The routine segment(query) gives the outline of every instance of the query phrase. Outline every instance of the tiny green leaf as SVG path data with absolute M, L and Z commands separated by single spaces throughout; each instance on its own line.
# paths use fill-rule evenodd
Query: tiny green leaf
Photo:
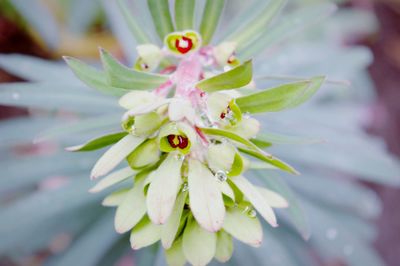
M 195 0 L 176 0 L 175 3 L 175 22 L 177 30 L 184 30 L 193 29 L 194 10 L 195 4 Z
M 242 87 L 250 83 L 252 79 L 252 61 L 250 60 L 228 71 L 223 73 L 201 81 L 197 83 L 196 87 L 206 92 L 216 92 L 214 91 L 233 89 Z
M 118 6 L 124 18 L 127 23 L 129 29 L 135 38 L 135 39 L 139 44 L 150 43 L 152 42 L 143 30 L 143 28 L 139 26 L 136 20 L 133 15 L 129 12 L 129 9 L 125 1 L 127 0 L 117 0 Z
M 64 59 L 68 65 L 77 77 L 88 86 L 98 90 L 101 92 L 115 96 L 121 96 L 127 92 L 126 90 L 120 88 L 116 88 L 108 84 L 105 76 L 103 72 L 77 59 L 70 57 L 65 56 Z
M 103 49 L 100 48 L 101 58 L 109 84 L 114 87 L 126 89 L 131 90 L 142 90 L 153 89 L 158 87 L 162 84 L 166 82 L 169 78 L 168 76 L 137 71 L 136 71 L 125 66 L 118 62 L 113 56 Z
M 262 91 L 245 96 L 237 98 L 236 102 L 242 112 L 258 113 L 265 112 L 275 112 L 296 107 L 311 98 L 321 86 L 326 78 L 322 76 L 320 77 L 315 77 L 309 80 L 282 85 L 271 89 Z
M 158 34 L 162 41 L 166 35 L 174 31 L 174 27 L 172 21 L 170 12 L 169 7 L 169 1 L 167 0 L 148 0 L 147 3 L 152 16 L 155 27 Z
M 200 33 L 202 37 L 203 41 L 203 44 L 206 45 L 210 42 L 214 33 L 216 29 L 225 4 L 225 0 L 207 0 L 204 10 L 200 27 Z
M 125 132 L 117 132 L 119 133 L 115 133 L 102 136 L 91 140 L 81 145 L 74 146 L 65 148 L 68 151 L 76 152 L 81 151 L 91 151 L 100 149 L 115 143 L 127 135 L 127 133 Z

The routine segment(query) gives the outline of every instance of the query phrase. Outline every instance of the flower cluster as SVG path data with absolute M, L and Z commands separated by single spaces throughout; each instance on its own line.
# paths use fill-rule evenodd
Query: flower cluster
M 257 139 L 261 125 L 251 114 L 294 107 L 308 99 L 319 87 L 323 81 L 323 77 L 292 84 L 288 84 L 269 90 L 256 91 L 252 76 L 252 61 L 240 62 L 235 56 L 236 43 L 225 42 L 215 46 L 202 45 L 202 38 L 198 32 L 187 30 L 166 35 L 162 49 L 152 44 L 143 44 L 136 47 L 139 56 L 133 70 L 124 66 L 104 50 L 100 50 L 104 73 L 100 73 L 74 58 L 66 58 L 67 62 L 79 78 L 90 85 L 123 91 L 118 104 L 126 110 L 122 118 L 122 132 L 104 136 L 82 145 L 68 148 L 72 151 L 94 150 L 113 144 L 95 164 L 91 174 L 92 180 L 105 176 L 90 191 L 97 192 L 133 177 L 134 185 L 114 192 L 104 199 L 103 205 L 117 207 L 115 218 L 115 228 L 118 233 L 131 232 L 130 241 L 133 249 L 140 249 L 161 240 L 169 265 L 184 265 L 187 260 L 194 265 L 205 265 L 215 258 L 222 262 L 229 260 L 233 251 L 232 237 L 255 247 L 259 246 L 263 238 L 262 227 L 257 213 L 273 227 L 279 226 L 273 208 L 288 208 L 288 202 L 276 192 L 252 184 L 242 175 L 256 164 L 258 168 L 278 169 L 297 174 L 295 169 L 263 150 L 270 144 Z M 128 167 L 110 172 L 124 160 L 128 163 Z

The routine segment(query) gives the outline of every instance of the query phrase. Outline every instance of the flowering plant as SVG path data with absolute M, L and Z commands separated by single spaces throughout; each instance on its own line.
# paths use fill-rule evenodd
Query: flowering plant
M 203 16 L 203 23 L 199 33 L 193 29 L 194 1 L 175 1 L 176 30 L 173 25 L 167 1 L 148 1 L 159 36 L 165 41 L 162 48 L 148 42 L 137 47 L 138 57 L 133 70 L 123 65 L 104 49 L 99 49 L 104 71 L 99 71 L 74 58 L 65 57 L 66 62 L 80 79 L 90 86 L 115 95 L 122 95 L 118 104 L 127 110 L 122 119 L 122 131 L 97 138 L 79 146 L 69 147 L 69 151 L 89 151 L 112 145 L 97 162 L 91 172 L 92 180 L 105 176 L 91 191 L 98 192 L 133 176 L 134 182 L 133 188 L 124 188 L 109 195 L 104 201 L 104 205 L 117 207 L 115 218 L 115 230 L 120 233 L 131 231 L 130 241 L 132 249 L 139 249 L 150 245 L 160 240 L 166 250 L 167 261 L 172 265 L 182 265 L 187 261 L 194 265 L 206 265 L 215 257 L 222 262 L 229 260 L 233 251 L 232 236 L 252 246 L 260 246 L 262 239 L 262 227 L 256 215 L 256 211 L 273 227 L 279 226 L 273 208 L 285 208 L 289 205 L 284 197 L 271 190 L 253 185 L 243 175 L 247 169 L 254 168 L 278 169 L 294 174 L 299 174 L 294 168 L 262 149 L 272 144 L 258 135 L 260 130 L 260 123 L 250 115 L 266 112 L 275 112 L 295 107 L 308 100 L 320 87 L 326 78 L 317 77 L 268 89 L 258 90 L 252 78 L 252 60 L 243 62 L 235 56 L 237 47 L 243 45 L 260 26 L 250 24 L 252 28 L 233 34 L 234 38 L 216 45 L 209 44 L 215 25 L 203 26 L 210 21 L 217 21 L 223 6 L 223 1 L 208 1 Z M 265 20 L 270 21 L 283 5 L 284 1 L 274 1 L 267 6 L 268 12 Z M 118 165 L 126 159 L 129 166 L 110 173 Z M 125 13 L 131 23 L 133 18 Z

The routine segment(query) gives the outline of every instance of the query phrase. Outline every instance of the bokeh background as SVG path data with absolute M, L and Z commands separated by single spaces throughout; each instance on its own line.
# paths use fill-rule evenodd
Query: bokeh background
M 48 9 L 42 10 L 29 9 L 30 1 L 24 0 L 18 1 L 0 0 L 0 54 L 20 53 L 50 60 L 59 60 L 60 56 L 66 54 L 91 60 L 97 59 L 97 48 L 99 44 L 104 47 L 122 56 L 122 50 L 113 35 L 106 17 L 102 8 L 96 1 L 42 1 Z M 371 49 L 373 56 L 373 61 L 367 70 L 373 82 L 375 90 L 375 96 L 369 107 L 369 117 L 365 124 L 365 130 L 371 134 L 383 137 L 387 143 L 387 147 L 394 156 L 400 156 L 400 0 L 353 0 L 351 1 L 339 1 L 338 5 L 343 10 L 350 8 L 359 11 L 360 18 L 369 17 L 361 23 L 366 23 L 365 27 L 359 27 L 357 32 L 351 31 L 352 25 L 360 23 L 357 16 L 350 19 L 343 16 L 341 25 L 344 29 L 348 27 L 350 31 L 342 41 L 343 46 L 363 45 Z M 400 265 L 400 213 L 398 207 L 400 200 L 400 189 L 365 182 L 365 184 L 377 192 L 383 201 L 383 211 L 379 218 L 374 221 L 378 227 L 378 236 L 374 245 L 388 266 Z M 0 119 L 4 120 L 29 115 L 27 109 L 4 106 L 0 106 Z M 29 11 L 42 12 L 47 17 L 46 12 L 52 12 L 54 21 L 50 25 L 48 20 L 43 20 L 47 25 L 33 25 L 35 20 L 31 19 Z M 31 265 L 40 265 L 50 252 L 43 250 L 24 263 Z M 24 81 L 0 68 L 0 83 Z M 0 265 L 19 265 L 5 257 L 0 259 Z M 320 262 L 328 266 L 343 265 L 340 261 Z M 306 5 L 316 1 L 295 1 L 297 5 Z M 24 150 L 21 146 L 22 152 L 33 152 Z M 45 32 L 38 32 L 41 28 Z

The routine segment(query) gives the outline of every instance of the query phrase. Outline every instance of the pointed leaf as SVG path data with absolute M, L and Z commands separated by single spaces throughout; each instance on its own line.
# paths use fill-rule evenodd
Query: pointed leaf
M 259 36 L 265 32 L 266 32 L 269 27 L 269 25 L 272 21 L 279 13 L 286 3 L 286 0 L 275 0 L 273 1 L 268 1 L 268 2 L 263 9 L 257 11 L 259 15 L 255 16 L 252 16 L 252 20 L 247 22 L 242 23 L 242 27 L 239 27 L 238 30 L 233 32 L 227 39 L 235 42 L 238 44 L 238 48 L 243 47 L 247 43 Z
M 275 112 L 296 107 L 297 106 L 310 99 L 322 85 L 326 77 L 316 77 L 306 81 L 293 83 L 282 85 L 281 86 L 237 98 L 236 101 L 242 112 L 258 113 L 263 112 Z
M 169 155 L 156 171 L 152 173 L 152 181 L 147 192 L 147 209 L 149 217 L 154 224 L 164 224 L 172 213 L 178 191 L 182 182 L 181 177 L 181 168 L 183 161 L 173 153 L 170 153 Z
M 176 0 L 175 3 L 175 21 L 176 29 L 180 31 L 191 29 L 193 29 L 194 11 L 195 4 L 195 0 Z
M 165 249 L 169 249 L 172 245 L 178 231 L 184 206 L 186 201 L 187 193 L 185 192 L 179 194 L 176 200 L 175 205 L 173 209 L 173 211 L 167 222 L 162 226 L 161 237 L 162 244 Z
M 146 216 L 132 229 L 130 237 L 130 241 L 132 249 L 137 250 L 151 245 L 155 243 L 159 240 L 160 240 L 161 232 L 161 227 L 157 225 L 153 224 L 147 216 Z
M 77 59 L 70 57 L 64 57 L 64 59 L 68 65 L 72 70 L 76 76 L 88 86 L 98 90 L 101 92 L 115 96 L 120 96 L 127 92 L 126 90 L 120 88 L 116 88 L 108 84 L 105 76 L 103 72 Z
M 237 239 L 249 245 L 256 247 L 260 247 L 263 237 L 263 233 L 261 224 L 257 217 L 252 218 L 238 208 L 233 208 L 227 210 L 225 219 L 223 229 Z
M 78 151 L 91 151 L 103 148 L 117 142 L 127 135 L 129 133 L 123 132 L 117 132 L 119 133 L 115 133 L 106 135 L 93 139 L 89 141 L 84 144 L 70 147 L 66 148 L 67 151 L 77 152 Z
M 117 0 L 117 3 L 120 10 L 124 18 L 127 23 L 129 29 L 133 35 L 135 39 L 139 44 L 150 43 L 151 43 L 151 41 L 147 35 L 139 25 L 134 16 L 130 12 L 125 0 Z
M 207 79 L 205 79 L 196 84 L 196 87 L 206 92 L 213 92 L 217 91 L 222 90 L 234 89 L 242 87 L 250 83 L 252 79 L 252 61 L 250 60 L 228 71 L 218 75 L 212 77 Z
M 183 234 L 183 241 L 182 245 L 184 254 L 187 260 L 193 265 L 207 265 L 211 261 L 215 254 L 216 248 L 216 234 L 209 232 L 205 230 L 200 226 L 197 223 L 193 218 L 186 226 L 185 230 Z
M 189 171 L 188 178 L 190 207 L 195 218 L 202 227 L 211 232 L 216 232 L 222 227 L 225 211 L 222 195 L 217 185 L 217 181 L 208 168 L 200 162 L 193 159 L 189 161 Z
M 142 218 L 146 212 L 146 206 L 145 202 L 146 200 L 143 189 L 143 185 L 145 178 L 142 177 L 141 179 L 137 180 L 133 188 L 129 191 L 124 200 L 118 207 L 115 215 L 114 222 L 115 228 L 118 233 L 124 233 L 128 231 L 134 227 Z
M 115 207 L 120 205 L 124 200 L 128 194 L 128 193 L 130 189 L 125 188 L 114 192 L 109 195 L 105 198 L 103 199 L 102 204 L 104 206 L 111 207 Z
M 162 84 L 166 82 L 169 78 L 168 76 L 156 74 L 148 73 L 134 70 L 127 67 L 118 62 L 113 56 L 103 49 L 100 49 L 102 63 L 107 77 L 107 82 L 112 86 L 119 88 L 134 90 L 142 90 L 153 89 L 158 87 Z
M 218 25 L 220 17 L 222 13 L 225 4 L 225 0 L 207 0 L 205 6 L 200 27 L 200 33 L 202 37 L 203 43 L 205 45 L 209 44 Z
M 97 161 L 91 172 L 91 178 L 94 179 L 107 174 L 113 169 L 121 162 L 138 146 L 142 143 L 144 139 L 130 135 L 127 135 L 115 144 L 103 154 L 101 158 Z
M 169 1 L 167 0 L 147 0 L 148 6 L 151 13 L 156 30 L 161 40 L 164 40 L 164 37 L 169 34 L 169 33 L 174 32 L 174 27 L 172 21 L 170 12 L 169 7 Z
M 103 178 L 93 187 L 89 190 L 89 192 L 94 193 L 100 192 L 101 191 L 125 180 L 130 177 L 134 176 L 136 172 L 129 167 L 127 167 L 116 171 Z

